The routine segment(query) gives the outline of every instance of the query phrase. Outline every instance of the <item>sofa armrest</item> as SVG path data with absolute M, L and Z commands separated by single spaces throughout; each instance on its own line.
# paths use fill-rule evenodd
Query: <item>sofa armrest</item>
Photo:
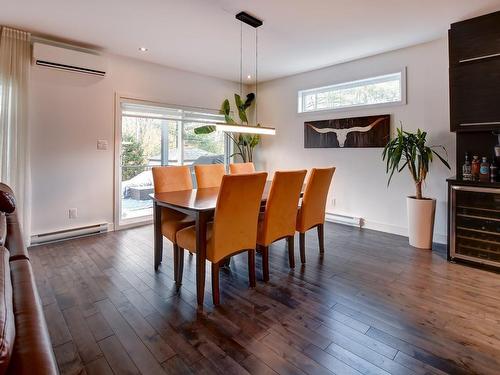
M 15 341 L 15 323 L 12 288 L 9 258 L 10 254 L 6 248 L 0 245 L 0 374 L 5 374 L 8 368 L 11 359 Z
M 9 250 L 10 254 L 10 261 L 21 259 L 29 259 L 28 251 L 25 245 L 17 215 L 18 214 L 14 213 L 6 216 L 6 237 L 4 246 Z
M 16 335 L 12 357 L 8 370 L 8 374 L 24 375 L 47 374 L 45 375 L 59 374 L 57 365 L 51 343 L 49 334 L 44 315 L 41 302 L 37 290 L 35 280 L 30 262 L 26 258 L 10 262 L 13 292 L 14 312 L 16 328 Z

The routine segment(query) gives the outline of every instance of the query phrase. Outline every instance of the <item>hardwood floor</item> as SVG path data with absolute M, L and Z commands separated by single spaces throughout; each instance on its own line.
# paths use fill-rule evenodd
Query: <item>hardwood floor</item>
M 301 266 L 297 257 L 295 270 L 289 270 L 285 239 L 269 247 L 270 282 L 262 283 L 261 257 L 257 255 L 257 288 L 248 289 L 247 254 L 234 257 L 229 270 L 222 270 L 220 275 L 221 305 L 215 309 L 211 304 L 210 281 L 207 277 L 205 311 L 197 311 L 194 280 L 195 258 L 185 254 L 184 283 L 178 292 L 174 286 L 171 245 L 165 240 L 164 260 L 157 274 L 153 271 L 152 227 L 145 227 L 32 248 L 30 252 L 57 360 L 62 374 L 187 374 L 191 373 L 316 374 L 496 374 L 500 373 L 500 275 L 447 262 L 444 253 L 411 249 L 403 237 L 338 225 L 325 224 L 325 256 L 319 254 L 316 231 L 310 231 L 306 237 L 307 265 Z

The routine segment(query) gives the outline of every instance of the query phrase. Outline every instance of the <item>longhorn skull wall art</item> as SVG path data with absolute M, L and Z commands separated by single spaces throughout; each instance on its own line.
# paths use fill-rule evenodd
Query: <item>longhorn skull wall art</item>
M 390 139 L 390 115 L 385 115 L 371 116 L 304 122 L 304 148 L 356 148 L 379 147 L 384 147 Z

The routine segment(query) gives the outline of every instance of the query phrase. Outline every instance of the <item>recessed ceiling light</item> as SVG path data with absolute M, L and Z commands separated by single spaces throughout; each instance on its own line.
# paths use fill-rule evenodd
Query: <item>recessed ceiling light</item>
M 250 74 L 249 76 L 248 74 L 247 79 L 251 79 L 252 78 Z
M 139 51 L 143 52 L 147 52 L 148 50 L 149 49 L 145 47 L 141 47 L 140 46 Z

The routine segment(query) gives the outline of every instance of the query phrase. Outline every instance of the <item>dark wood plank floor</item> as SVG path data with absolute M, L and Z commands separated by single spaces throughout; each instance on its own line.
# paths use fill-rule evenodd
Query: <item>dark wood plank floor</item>
M 63 374 L 186 374 L 190 373 L 319 374 L 500 374 L 500 275 L 447 262 L 443 253 L 410 249 L 405 238 L 372 231 L 362 231 L 346 226 L 326 224 L 326 254 L 320 258 L 315 231 L 307 235 L 307 265 L 301 267 L 296 254 L 298 268 L 290 271 L 284 241 L 272 245 L 270 253 L 271 281 L 266 284 L 259 280 L 254 290 L 247 288 L 246 254 L 232 259 L 230 270 L 221 271 L 222 306 L 215 308 L 211 305 L 210 284 L 207 280 L 204 312 L 197 311 L 194 280 L 195 258 L 186 255 L 183 287 L 177 292 L 173 282 L 171 246 L 165 241 L 165 257 L 158 273 L 153 272 L 152 227 L 145 227 L 36 247 L 30 251 L 57 360 Z M 258 276 L 261 280 L 261 263 L 257 256 Z

